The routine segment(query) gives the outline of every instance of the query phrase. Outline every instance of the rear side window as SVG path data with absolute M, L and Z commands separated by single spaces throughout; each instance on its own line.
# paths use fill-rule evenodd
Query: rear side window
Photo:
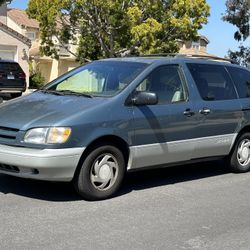
M 238 92 L 240 98 L 250 98 L 250 71 L 247 71 L 249 70 L 233 67 L 227 67 L 228 70 L 234 82 Z
M 187 64 L 201 96 L 203 100 L 211 101 L 216 100 L 223 100 L 236 99 L 237 95 L 233 84 L 231 79 L 224 66 L 219 65 L 203 64 Z
M 0 64 L 0 72 L 22 72 L 22 70 L 20 66 L 18 65 L 20 64 L 14 63 L 3 62 L 1 63 Z

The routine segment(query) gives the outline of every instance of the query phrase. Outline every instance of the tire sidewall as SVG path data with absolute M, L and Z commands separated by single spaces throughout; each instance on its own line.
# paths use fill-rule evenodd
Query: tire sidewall
M 232 154 L 231 155 L 230 162 L 231 168 L 234 172 L 238 173 L 242 173 L 247 172 L 250 170 L 250 162 L 248 165 L 244 166 L 243 166 L 239 163 L 237 158 L 238 150 L 239 145 L 241 144 L 243 140 L 248 139 L 250 140 L 250 133 L 244 133 L 238 138 L 233 150 Z
M 103 145 L 93 149 L 85 159 L 82 164 L 78 175 L 76 179 L 77 190 L 80 195 L 84 198 L 88 200 L 100 200 L 112 197 L 116 193 L 120 187 L 122 183 L 125 173 L 125 162 L 124 157 L 122 153 L 119 149 L 112 145 Z M 94 187 L 91 181 L 91 170 L 94 163 L 99 156 L 106 153 L 106 154 L 110 154 L 115 157 L 118 164 L 118 173 L 117 178 L 113 186 L 106 190 L 101 191 Z

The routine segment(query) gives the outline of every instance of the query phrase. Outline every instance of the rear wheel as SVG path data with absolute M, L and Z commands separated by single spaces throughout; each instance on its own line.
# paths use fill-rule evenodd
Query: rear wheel
M 77 191 L 84 199 L 89 200 L 100 200 L 112 197 L 118 190 L 121 185 L 123 179 L 125 174 L 125 162 L 124 157 L 122 153 L 119 149 L 112 145 L 101 145 L 101 146 L 94 148 L 85 159 L 80 168 L 74 179 L 74 185 Z
M 11 98 L 16 98 L 21 96 L 22 94 L 22 92 L 18 92 L 20 93 L 11 93 Z
M 230 166 L 232 171 L 237 173 L 241 173 L 248 172 L 250 169 L 250 133 L 243 133 L 238 139 L 235 145 L 232 153 L 230 157 Z

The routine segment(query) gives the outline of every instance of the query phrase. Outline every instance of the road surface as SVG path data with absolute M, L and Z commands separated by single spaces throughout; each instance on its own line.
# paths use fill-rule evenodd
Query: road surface
M 161 249 L 165 250 L 188 249 L 197 249 L 226 250 L 235 249 L 239 250 L 250 249 L 250 173 L 244 174 L 230 174 L 220 161 L 158 170 L 133 173 L 128 175 L 118 196 L 112 199 L 98 202 L 87 202 L 79 199 L 70 184 L 42 182 L 20 179 L 3 175 L 0 175 L 0 249 L 95 249 L 131 249 L 141 249 L 146 250 Z

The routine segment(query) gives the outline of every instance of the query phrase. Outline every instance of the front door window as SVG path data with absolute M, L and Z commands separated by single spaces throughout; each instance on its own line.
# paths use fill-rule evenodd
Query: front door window
M 156 93 L 158 97 L 159 103 L 160 104 L 168 104 L 185 101 L 187 100 L 187 92 L 184 86 L 183 86 L 181 74 L 178 65 L 170 65 L 168 66 L 162 66 L 158 68 L 154 71 L 138 86 L 137 91 L 147 91 Z

